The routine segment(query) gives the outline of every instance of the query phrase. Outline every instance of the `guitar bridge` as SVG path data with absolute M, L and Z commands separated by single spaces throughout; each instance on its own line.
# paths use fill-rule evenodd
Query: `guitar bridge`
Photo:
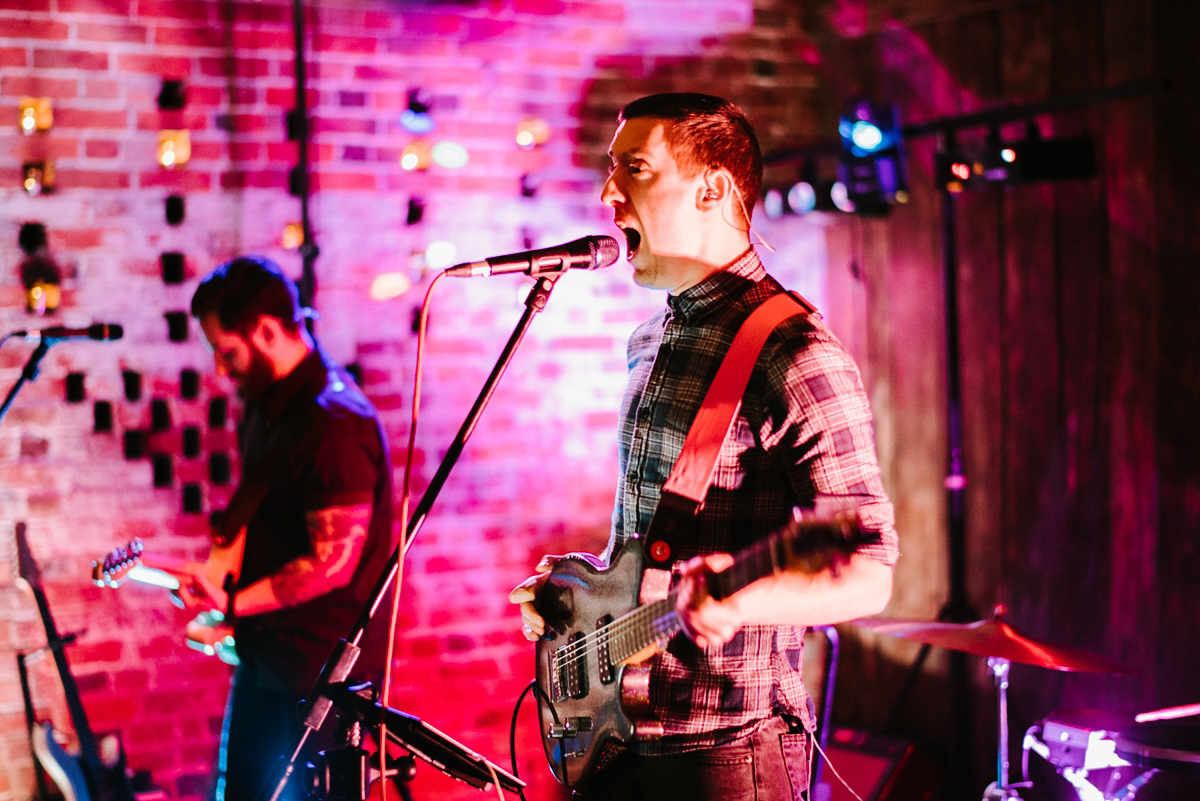
M 551 660 L 551 693 L 553 701 L 558 702 L 571 698 L 582 698 L 588 694 L 587 673 L 588 660 L 586 650 L 580 647 L 578 643 L 585 635 L 577 631 L 569 637 L 567 643 L 554 651 Z
M 567 739 L 576 737 L 579 733 L 591 731 L 593 723 L 591 717 L 578 717 L 576 718 L 567 718 L 562 724 L 554 724 L 549 727 L 547 731 L 547 737 L 551 739 Z

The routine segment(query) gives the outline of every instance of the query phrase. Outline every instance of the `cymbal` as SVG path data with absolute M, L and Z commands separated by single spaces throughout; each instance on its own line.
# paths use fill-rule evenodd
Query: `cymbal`
M 1024 636 L 1003 620 L 1001 611 L 994 621 L 979 621 L 971 623 L 953 623 L 891 618 L 871 618 L 854 621 L 855 625 L 884 634 L 958 651 L 1002 658 L 1017 662 L 1064 671 L 1125 674 L 1134 672 L 1124 665 L 1101 655 L 1075 648 L 1040 643 Z

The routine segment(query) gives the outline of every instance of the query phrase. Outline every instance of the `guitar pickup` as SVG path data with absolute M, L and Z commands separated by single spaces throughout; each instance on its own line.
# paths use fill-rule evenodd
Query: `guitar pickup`
M 565 739 L 577 737 L 579 733 L 591 731 L 593 723 L 591 717 L 578 717 L 576 718 L 568 718 L 561 724 L 554 724 L 550 726 L 547 732 L 547 737 L 551 739 Z
M 615 679 L 611 660 L 607 627 L 613 620 L 612 615 L 606 615 L 598 619 L 596 626 L 596 654 L 598 678 L 602 684 L 609 684 Z
M 587 677 L 588 655 L 585 648 L 581 648 L 580 642 L 585 636 L 580 632 L 576 632 L 568 639 L 568 643 L 554 651 L 551 660 L 551 696 L 554 703 L 570 698 L 583 698 L 589 694 Z

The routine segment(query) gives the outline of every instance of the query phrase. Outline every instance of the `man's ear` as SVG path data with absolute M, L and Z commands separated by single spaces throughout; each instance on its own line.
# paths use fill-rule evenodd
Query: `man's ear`
M 251 330 L 249 339 L 264 353 L 269 353 L 272 347 L 278 343 L 283 334 L 282 325 L 277 318 L 267 315 L 260 315 L 255 325 Z
M 703 208 L 710 208 L 721 205 L 732 196 L 736 190 L 731 174 L 725 169 L 707 169 L 704 175 L 704 183 L 699 202 Z

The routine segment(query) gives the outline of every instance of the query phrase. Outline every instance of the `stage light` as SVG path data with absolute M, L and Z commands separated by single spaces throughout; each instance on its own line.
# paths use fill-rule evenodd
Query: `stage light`
M 830 193 L 831 200 L 836 208 L 844 212 L 851 213 L 857 211 L 857 205 L 851 197 L 846 184 L 841 181 L 837 181 L 831 186 Z
M 304 232 L 302 224 L 298 222 L 286 223 L 283 229 L 281 237 L 281 246 L 286 249 L 295 250 L 301 247 L 304 242 Z
M 1002 160 L 1008 163 L 1013 163 L 1016 159 L 1016 152 L 1011 148 L 1006 147 L 999 152 Z
M 425 265 L 430 269 L 441 270 L 454 265 L 457 257 L 457 248 L 452 242 L 441 240 L 430 242 L 425 251 L 424 256 Z
M 53 119 L 52 100 L 47 97 L 27 97 L 20 98 L 19 104 L 20 116 L 20 127 L 23 134 L 28 135 L 38 132 L 48 131 L 53 126 Z
M 433 161 L 440 166 L 450 169 L 458 169 L 463 167 L 468 163 L 469 157 L 468 151 L 460 144 L 450 141 L 442 141 L 434 145 L 432 152 Z
M 543 119 L 532 117 L 526 117 L 520 121 L 517 127 L 515 139 L 517 145 L 524 149 L 530 149 L 545 143 L 549 137 L 550 129 L 547 123 Z
M 810 181 L 802 180 L 786 187 L 774 187 L 767 190 L 763 196 L 764 213 L 769 219 L 776 220 L 787 214 L 802 215 L 814 211 L 817 207 L 817 189 Z
M 838 170 L 839 179 L 845 186 L 847 202 L 861 213 L 886 212 L 892 203 L 899 202 L 898 196 L 906 196 L 907 180 L 902 130 L 898 111 L 892 104 L 878 104 L 862 98 L 849 100 L 839 122 L 839 132 L 842 144 Z
M 935 176 L 938 184 L 952 192 L 980 189 L 999 183 L 1029 183 L 1047 181 L 1089 179 L 1096 175 L 1094 144 L 1090 136 L 1042 139 L 1035 129 L 1029 130 L 1026 141 L 1005 143 L 991 138 L 981 144 L 959 147 L 950 142 L 935 157 Z
M 391 272 L 378 275 L 373 279 L 368 295 L 375 301 L 384 301 L 396 298 L 408 292 L 413 286 L 412 280 L 405 272 Z
M 29 195 L 34 197 L 53 191 L 55 180 L 54 164 L 51 160 L 43 161 L 27 162 L 22 165 L 22 186 Z
M 400 158 L 400 166 L 406 171 L 427 169 L 432 161 L 432 149 L 428 143 L 423 140 L 416 140 L 404 146 Z
M 165 168 L 172 169 L 185 165 L 190 158 L 190 132 L 186 130 L 161 130 L 159 134 L 159 140 L 157 156 L 158 163 Z
M 425 135 L 435 130 L 436 124 L 430 112 L 430 105 L 419 98 L 419 89 L 411 89 L 407 96 L 407 107 L 400 113 L 400 124 L 408 132 L 415 135 Z

